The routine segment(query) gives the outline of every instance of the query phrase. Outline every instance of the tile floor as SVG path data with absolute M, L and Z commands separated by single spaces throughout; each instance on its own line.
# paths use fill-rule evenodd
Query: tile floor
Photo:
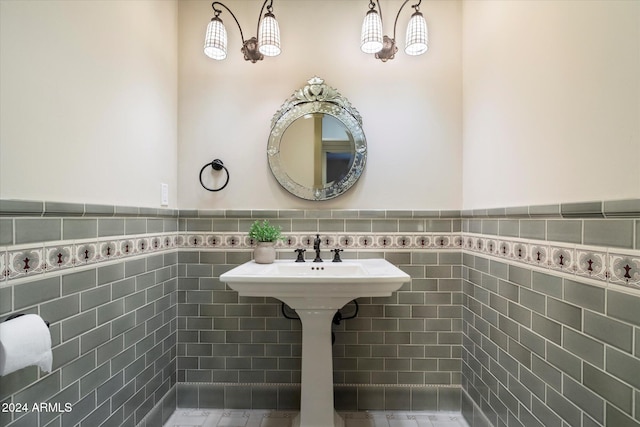
M 293 411 L 276 411 L 264 410 L 182 409 L 178 408 L 163 427 L 292 427 L 292 423 L 298 412 Z M 369 412 L 339 412 L 345 421 L 345 427 L 469 427 L 460 413 L 432 412 L 403 412 L 381 411 L 371 411 Z

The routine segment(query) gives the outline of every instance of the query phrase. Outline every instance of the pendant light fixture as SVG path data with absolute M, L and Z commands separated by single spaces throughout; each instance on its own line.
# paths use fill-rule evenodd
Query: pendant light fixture
M 394 23 L 393 38 L 383 35 L 382 24 L 382 12 L 379 0 L 369 0 L 369 9 L 363 22 L 361 36 L 361 50 L 366 53 L 375 53 L 375 57 L 385 62 L 394 58 L 398 48 L 396 45 L 396 29 L 398 19 L 402 10 L 409 0 L 405 0 L 398 11 Z M 426 22 L 419 8 L 422 0 L 419 0 L 418 3 L 411 6 L 414 10 L 407 27 L 405 45 L 405 53 L 409 55 L 420 55 L 424 53 L 428 50 L 428 31 Z M 376 3 L 380 13 L 376 10 Z
M 253 37 L 245 41 L 241 26 L 233 13 L 227 6 L 220 2 L 213 2 L 211 6 L 214 12 L 214 16 L 208 25 L 205 37 L 204 54 L 213 59 L 220 60 L 225 59 L 227 55 L 227 31 L 220 17 L 222 10 L 215 7 L 220 6 L 227 10 L 234 19 L 239 29 L 243 45 L 241 50 L 244 55 L 244 59 L 254 63 L 264 58 L 264 56 L 276 56 L 281 53 L 280 40 L 280 32 L 278 23 L 273 13 L 273 0 L 265 0 L 263 4 L 258 17 L 257 32 L 258 37 Z M 261 17 L 266 5 L 267 12 Z
M 267 11 L 259 25 L 258 38 L 258 48 L 261 53 L 266 56 L 276 56 L 281 53 L 280 42 L 280 32 L 278 23 L 269 7 Z
M 375 4 L 370 1 L 370 9 L 366 15 L 362 26 L 361 39 L 361 50 L 366 53 L 375 53 L 381 50 L 383 46 L 383 33 L 381 17 L 375 9 Z

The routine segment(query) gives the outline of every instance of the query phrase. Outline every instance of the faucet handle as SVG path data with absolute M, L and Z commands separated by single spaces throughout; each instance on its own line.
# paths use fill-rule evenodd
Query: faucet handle
M 333 252 L 334 252 L 334 257 L 332 262 L 342 262 L 342 261 L 339 254 L 344 250 L 342 249 L 337 248 L 330 251 Z
M 306 251 L 306 249 L 300 248 L 295 250 L 294 252 L 297 252 L 297 258 L 295 262 L 305 262 L 304 255 L 304 254 Z

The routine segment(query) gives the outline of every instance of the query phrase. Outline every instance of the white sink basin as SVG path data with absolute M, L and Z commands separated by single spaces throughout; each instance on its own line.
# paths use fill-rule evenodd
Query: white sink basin
M 273 297 L 279 299 L 295 309 L 326 308 L 339 309 L 352 300 L 361 297 L 389 296 L 411 278 L 408 275 L 384 259 L 366 259 L 364 260 L 351 260 L 340 263 L 325 262 L 321 263 L 306 262 L 278 261 L 272 264 L 258 264 L 252 261 L 237 267 L 221 275 L 220 280 L 227 283 L 242 296 L 258 296 Z
M 321 263 L 284 261 L 277 261 L 272 264 L 258 264 L 252 261 L 239 266 L 221 275 L 219 279 L 242 296 L 260 296 L 277 298 L 296 310 L 302 322 L 301 412 L 294 422 L 294 427 L 341 427 L 345 424 L 333 407 L 333 379 L 331 337 L 331 322 L 336 311 L 352 300 L 361 297 L 372 297 L 389 296 L 410 280 L 410 276 L 384 259 L 368 259 L 364 260 L 350 260 L 339 263 L 325 262 Z
M 288 280 L 302 276 L 306 278 L 312 277 L 324 281 L 324 277 L 338 278 L 350 281 L 367 275 L 367 271 L 363 268 L 362 263 L 326 263 L 299 263 L 281 262 L 268 265 L 271 267 L 273 281 L 281 281 L 283 277 Z

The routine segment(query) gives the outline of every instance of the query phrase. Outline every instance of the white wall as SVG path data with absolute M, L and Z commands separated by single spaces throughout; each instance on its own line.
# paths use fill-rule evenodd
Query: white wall
M 254 65 L 241 59 L 239 34 L 229 13 L 222 14 L 229 32 L 229 58 L 219 63 L 202 54 L 205 27 L 213 15 L 209 0 L 153 1 L 0 1 L 0 198 L 10 198 L 159 207 L 161 182 L 169 183 L 171 206 L 187 209 L 312 208 L 458 209 L 640 197 L 640 1 L 429 1 L 421 5 L 430 29 L 430 51 L 424 56 L 410 57 L 401 52 L 386 64 L 359 52 L 358 37 L 367 2 L 336 0 L 276 0 L 274 7 L 282 29 L 283 54 Z M 349 98 L 362 115 L 369 146 L 368 162 L 361 180 L 343 196 L 328 202 L 306 202 L 286 193 L 271 175 L 265 153 L 271 117 L 289 95 L 316 74 Z M 201 189 L 197 175 L 203 164 L 220 157 L 232 172 L 229 186 L 218 194 Z M 253 35 L 261 0 L 234 0 L 231 5 L 248 37 Z M 382 0 L 387 35 L 400 0 Z M 398 38 L 402 44 L 408 11 L 399 20 Z
M 229 52 L 226 61 L 213 61 L 202 53 L 205 29 L 213 14 L 210 1 L 179 1 L 180 24 L 179 149 L 179 207 L 187 209 L 312 208 L 459 209 L 461 201 L 461 4 L 456 1 L 423 2 L 421 9 L 429 23 L 430 49 L 424 56 L 410 57 L 401 50 L 394 60 L 384 63 L 359 51 L 359 40 L 362 21 L 368 9 L 366 1 L 325 0 L 321 1 L 279 0 L 274 2 L 274 13 L 280 24 L 283 53 L 255 64 L 242 60 L 239 30 L 227 11 L 221 15 L 229 35 Z M 266 152 L 271 118 L 285 100 L 316 74 L 350 100 L 362 115 L 368 144 L 368 157 L 364 175 L 347 193 L 331 201 L 315 202 L 301 200 L 282 189 L 270 172 Z M 198 183 L 198 173 L 202 166 L 219 157 L 231 171 L 229 186 L 219 193 L 206 192 Z M 255 34 L 261 0 L 227 2 L 240 21 L 247 39 Z M 391 35 L 395 15 L 402 2 L 381 0 L 386 33 Z M 411 10 L 408 4 L 399 20 L 397 37 L 402 45 Z
M 175 1 L 34 1 L 3 1 L 0 8 L 0 198 L 112 204 L 155 207 L 160 205 L 160 182 L 170 184 L 170 205 L 176 207 L 177 173 L 177 5 Z
M 463 2 L 463 97 L 464 101 L 463 208 L 476 208 L 631 198 L 640 198 L 640 1 L 599 1 L 496 1 L 485 0 Z

